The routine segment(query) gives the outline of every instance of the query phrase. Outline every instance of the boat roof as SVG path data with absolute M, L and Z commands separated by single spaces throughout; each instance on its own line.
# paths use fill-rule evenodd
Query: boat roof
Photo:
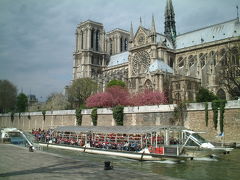
M 128 134 L 139 134 L 155 132 L 159 132 L 159 131 L 168 129 L 169 130 L 180 130 L 187 129 L 182 126 L 110 126 L 112 127 L 106 126 L 59 126 L 54 129 L 54 131 L 59 132 L 66 132 L 85 133 L 103 133 L 107 134 L 111 133 Z

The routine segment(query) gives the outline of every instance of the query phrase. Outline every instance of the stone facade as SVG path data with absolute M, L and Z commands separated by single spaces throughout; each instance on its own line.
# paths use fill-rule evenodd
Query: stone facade
M 77 125 L 76 124 L 75 110 L 69 111 L 47 111 L 45 120 L 43 120 L 43 116 L 41 112 L 30 113 L 23 113 L 20 119 L 17 113 L 12 122 L 11 119 L 10 114 L 0 114 L 0 127 L 14 127 L 25 130 L 30 131 L 34 128 L 39 128 L 44 129 L 53 128 L 59 126 Z M 177 105 L 170 105 L 149 106 L 129 107 L 124 107 L 124 126 L 137 126 L 135 125 L 144 126 L 155 126 L 174 125 L 174 122 L 172 120 L 174 116 L 174 107 Z M 208 108 L 209 116 L 208 127 L 206 127 L 205 118 L 205 108 L 204 103 L 192 103 L 188 105 L 186 115 L 183 123 L 186 128 L 191 129 L 195 131 L 203 131 L 208 133 L 202 135 L 207 139 L 218 143 L 222 139 L 216 136 L 219 134 L 219 126 L 215 131 L 213 123 L 213 114 L 211 109 L 211 105 L 209 102 L 209 110 Z M 225 108 L 224 129 L 224 142 L 236 142 L 240 143 L 240 135 L 239 131 L 240 127 L 240 101 L 228 101 L 228 102 Z M 99 126 L 116 126 L 115 120 L 113 118 L 111 109 L 102 108 L 97 110 L 98 115 L 97 124 Z M 91 126 L 93 125 L 91 117 L 91 109 L 82 110 L 82 126 Z M 28 115 L 30 115 L 31 119 L 28 119 Z
M 74 54 L 73 79 L 89 77 L 95 80 L 98 84 L 102 92 L 105 88 L 106 84 L 111 80 L 116 79 L 124 81 L 127 85 L 130 92 L 138 92 L 147 89 L 152 89 L 167 92 L 171 102 L 176 102 L 180 100 L 194 100 L 197 92 L 200 86 L 204 87 L 226 99 L 232 99 L 218 77 L 219 70 L 223 64 L 226 52 L 226 47 L 234 47 L 236 43 L 240 43 L 240 25 L 239 18 L 229 21 L 206 27 L 193 31 L 178 35 L 176 34 L 175 15 L 173 5 L 171 0 L 167 0 L 165 12 L 164 33 L 158 33 L 156 30 L 154 16 L 152 19 L 150 28 L 143 27 L 141 19 L 136 33 L 133 32 L 132 23 L 129 32 L 118 28 L 106 33 L 105 33 L 103 24 L 89 20 L 79 24 L 76 31 L 76 48 Z

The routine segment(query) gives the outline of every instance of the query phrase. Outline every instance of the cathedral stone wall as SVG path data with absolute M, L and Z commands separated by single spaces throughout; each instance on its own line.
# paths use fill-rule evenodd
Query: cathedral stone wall
M 184 126 L 195 131 L 206 132 L 203 136 L 210 141 L 219 142 L 223 141 L 228 142 L 236 142 L 240 143 L 240 135 L 239 131 L 240 127 L 240 101 L 228 101 L 228 102 L 225 108 L 224 129 L 224 136 L 225 137 L 221 138 L 216 135 L 220 134 L 218 125 L 217 131 L 214 129 L 213 120 L 213 114 L 211 108 L 211 104 L 209 103 L 208 115 L 209 113 L 208 127 L 206 126 L 205 119 L 205 107 L 203 103 L 194 103 L 188 104 L 187 111 L 184 122 Z M 14 127 L 28 131 L 31 131 L 31 129 L 39 128 L 44 129 L 53 128 L 57 126 L 63 126 L 76 125 L 76 119 L 74 110 L 68 110 L 64 111 L 52 111 L 54 112 L 47 111 L 45 120 L 43 120 L 43 116 L 41 112 L 29 113 L 22 113 L 20 119 L 17 113 L 12 122 L 11 119 L 10 114 L 0 114 L 0 127 Z M 128 107 L 124 107 L 124 126 L 151 126 L 158 125 L 162 126 L 169 125 L 173 125 L 174 121 L 174 107 L 177 105 L 160 105 L 158 106 L 150 106 Z M 112 114 L 112 110 L 109 108 L 98 109 L 98 115 L 97 126 L 115 126 L 116 124 L 113 118 Z M 82 126 L 92 126 L 91 109 L 82 110 Z M 29 120 L 28 115 L 30 115 L 30 119 Z

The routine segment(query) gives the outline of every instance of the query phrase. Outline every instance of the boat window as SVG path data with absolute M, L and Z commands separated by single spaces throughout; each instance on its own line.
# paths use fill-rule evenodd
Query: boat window
M 193 133 L 192 136 L 195 138 L 202 144 L 202 143 L 206 143 L 206 140 L 198 134 L 197 133 Z
M 190 138 L 186 144 L 186 146 L 198 146 L 198 144 L 197 144 L 191 139 Z
M 8 132 L 9 137 L 21 137 L 21 134 L 18 132 Z

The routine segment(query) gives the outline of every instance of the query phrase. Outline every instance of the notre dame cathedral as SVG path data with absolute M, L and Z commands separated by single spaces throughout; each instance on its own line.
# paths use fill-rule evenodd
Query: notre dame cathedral
M 103 24 L 89 20 L 82 22 L 77 26 L 76 33 L 76 49 L 74 53 L 73 74 L 73 79 L 89 77 L 95 80 L 103 92 L 106 84 L 111 80 L 116 79 L 124 81 L 127 85 L 130 92 L 134 93 L 146 89 L 151 89 L 163 91 L 167 94 L 171 102 L 186 101 L 190 101 L 195 100 L 196 94 L 201 86 L 208 89 L 224 99 L 229 99 L 231 98 L 224 86 L 220 82 L 218 77 L 217 70 L 222 64 L 226 51 L 225 46 L 232 46 L 240 41 L 240 25 L 239 18 L 229 21 L 206 27 L 193 31 L 178 35 L 176 34 L 175 17 L 174 9 L 171 0 L 167 0 L 165 11 L 164 33 L 160 33 L 156 32 L 154 16 L 152 17 L 151 28 L 143 27 L 140 18 L 140 25 L 134 35 L 132 24 L 129 31 L 117 28 L 109 32 L 105 33 Z

